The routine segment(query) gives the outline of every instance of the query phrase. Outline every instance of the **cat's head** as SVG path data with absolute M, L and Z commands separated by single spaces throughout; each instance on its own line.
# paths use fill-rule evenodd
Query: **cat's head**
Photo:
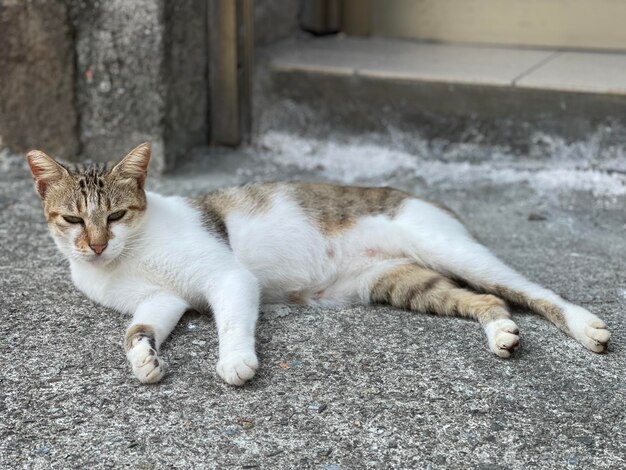
M 133 241 L 146 209 L 146 199 L 144 187 L 150 155 L 150 144 L 144 143 L 134 149 L 118 163 L 109 168 L 106 164 L 73 166 L 63 165 L 39 150 L 30 151 L 26 156 L 35 184 L 35 188 L 41 199 L 50 231 L 59 249 L 67 258 L 101 265 L 105 265 L 118 258 Z

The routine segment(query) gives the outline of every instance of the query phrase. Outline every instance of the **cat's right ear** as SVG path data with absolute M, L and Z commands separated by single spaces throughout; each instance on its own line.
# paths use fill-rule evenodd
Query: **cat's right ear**
M 67 169 L 57 162 L 51 157 L 39 150 L 31 150 L 26 156 L 27 161 L 31 171 L 35 184 L 35 188 L 42 199 L 44 198 L 48 188 L 65 177 L 69 175 Z
M 143 189 L 146 178 L 147 177 L 148 167 L 151 155 L 151 147 L 149 143 L 142 143 L 129 152 L 111 171 L 112 174 L 117 174 L 123 177 L 130 178 L 136 180 L 139 188 Z

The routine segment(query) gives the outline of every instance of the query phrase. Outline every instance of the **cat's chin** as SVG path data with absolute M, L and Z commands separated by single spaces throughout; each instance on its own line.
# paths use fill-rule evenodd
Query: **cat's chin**
M 109 260 L 102 256 L 94 256 L 87 259 L 87 262 L 93 265 L 99 266 L 97 265 L 99 265 L 103 266 L 109 263 L 110 260 Z
M 85 263 L 95 267 L 103 267 L 109 265 L 117 259 L 117 256 L 104 254 L 100 255 L 94 255 L 82 255 L 80 259 Z
M 92 258 L 88 261 L 91 265 L 101 267 L 107 266 L 108 265 L 115 261 L 118 258 L 115 256 L 107 256 L 99 255 L 101 256 L 96 256 Z

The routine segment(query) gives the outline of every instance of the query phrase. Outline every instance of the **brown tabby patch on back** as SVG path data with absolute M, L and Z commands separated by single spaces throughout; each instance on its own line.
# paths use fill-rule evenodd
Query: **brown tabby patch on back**
M 395 216 L 405 201 L 414 197 L 402 191 L 387 187 L 375 188 L 344 186 L 321 183 L 305 183 L 301 182 L 287 183 L 273 182 L 275 183 L 253 183 L 240 187 L 217 190 L 204 196 L 188 199 L 192 205 L 201 210 L 205 227 L 228 242 L 228 232 L 226 224 L 227 215 L 234 211 L 249 215 L 261 214 L 270 209 L 274 197 L 280 192 L 292 198 L 320 230 L 327 235 L 337 235 L 354 226 L 361 217 L 380 215 Z M 435 204 L 435 205 L 455 215 L 452 211 L 444 206 Z
M 217 235 L 223 240 L 228 243 L 228 231 L 226 223 L 226 217 L 230 212 L 235 211 L 248 215 L 261 214 L 268 210 L 278 187 L 278 183 L 253 183 L 239 187 L 222 189 L 197 197 L 188 199 L 192 205 L 201 211 L 204 225 L 209 231 Z
M 201 212 L 202 216 L 202 222 L 204 226 L 208 231 L 217 236 L 228 244 L 228 231 L 225 220 L 225 216 L 230 206 L 230 201 L 219 198 L 212 198 L 210 193 L 209 195 L 193 198 L 187 198 L 190 204 Z
M 325 234 L 330 235 L 338 234 L 350 228 L 363 216 L 386 215 L 393 217 L 401 206 L 403 202 L 411 196 L 401 191 L 387 187 L 379 188 L 371 188 L 342 186 L 320 183 L 293 183 L 288 186 L 299 205 L 304 209 L 314 222 Z

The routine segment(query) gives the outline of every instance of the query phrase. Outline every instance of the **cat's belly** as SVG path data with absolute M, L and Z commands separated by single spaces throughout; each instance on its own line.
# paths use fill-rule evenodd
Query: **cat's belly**
M 259 282 L 262 292 L 263 301 L 268 302 L 308 303 L 305 298 L 309 299 L 315 296 L 319 297 L 319 293 L 333 283 L 340 274 L 339 264 L 334 257 L 332 243 L 325 242 L 319 243 L 300 244 L 296 242 L 281 246 L 277 245 L 270 247 L 266 245 L 266 249 L 254 256 L 244 260 L 244 264 L 251 270 Z
M 258 214 L 242 213 L 231 213 L 226 219 L 230 245 L 237 259 L 255 275 L 261 287 L 264 301 L 275 302 L 333 304 L 367 300 L 370 287 L 383 273 L 400 263 L 419 262 L 414 236 L 399 223 L 397 218 L 382 214 L 362 217 L 352 224 L 342 225 L 329 234 L 329 227 L 335 227 L 310 217 L 296 204 L 287 198 L 276 198 L 269 209 Z M 411 219 L 421 215 L 419 210 L 417 215 L 411 213 Z
M 332 306 L 367 301 L 371 285 L 377 280 L 382 273 L 400 264 L 404 264 L 411 261 L 407 257 L 380 249 L 365 249 L 365 250 L 338 257 L 330 250 L 324 260 L 326 264 L 326 269 L 313 274 L 308 278 L 303 278 L 298 282 L 286 282 L 282 279 L 272 277 L 261 280 L 263 302 L 269 303 L 279 303 Z M 277 266 L 276 271 L 288 274 L 288 269 Z
M 393 224 L 388 218 L 376 216 L 363 219 L 347 232 L 328 236 L 304 220 L 299 226 L 271 234 L 266 231 L 247 233 L 239 239 L 234 235 L 233 249 L 238 258 L 257 278 L 262 290 L 263 301 L 269 303 L 336 305 L 366 300 L 370 285 L 384 271 L 408 259 L 397 243 L 398 234 L 394 232 Z

